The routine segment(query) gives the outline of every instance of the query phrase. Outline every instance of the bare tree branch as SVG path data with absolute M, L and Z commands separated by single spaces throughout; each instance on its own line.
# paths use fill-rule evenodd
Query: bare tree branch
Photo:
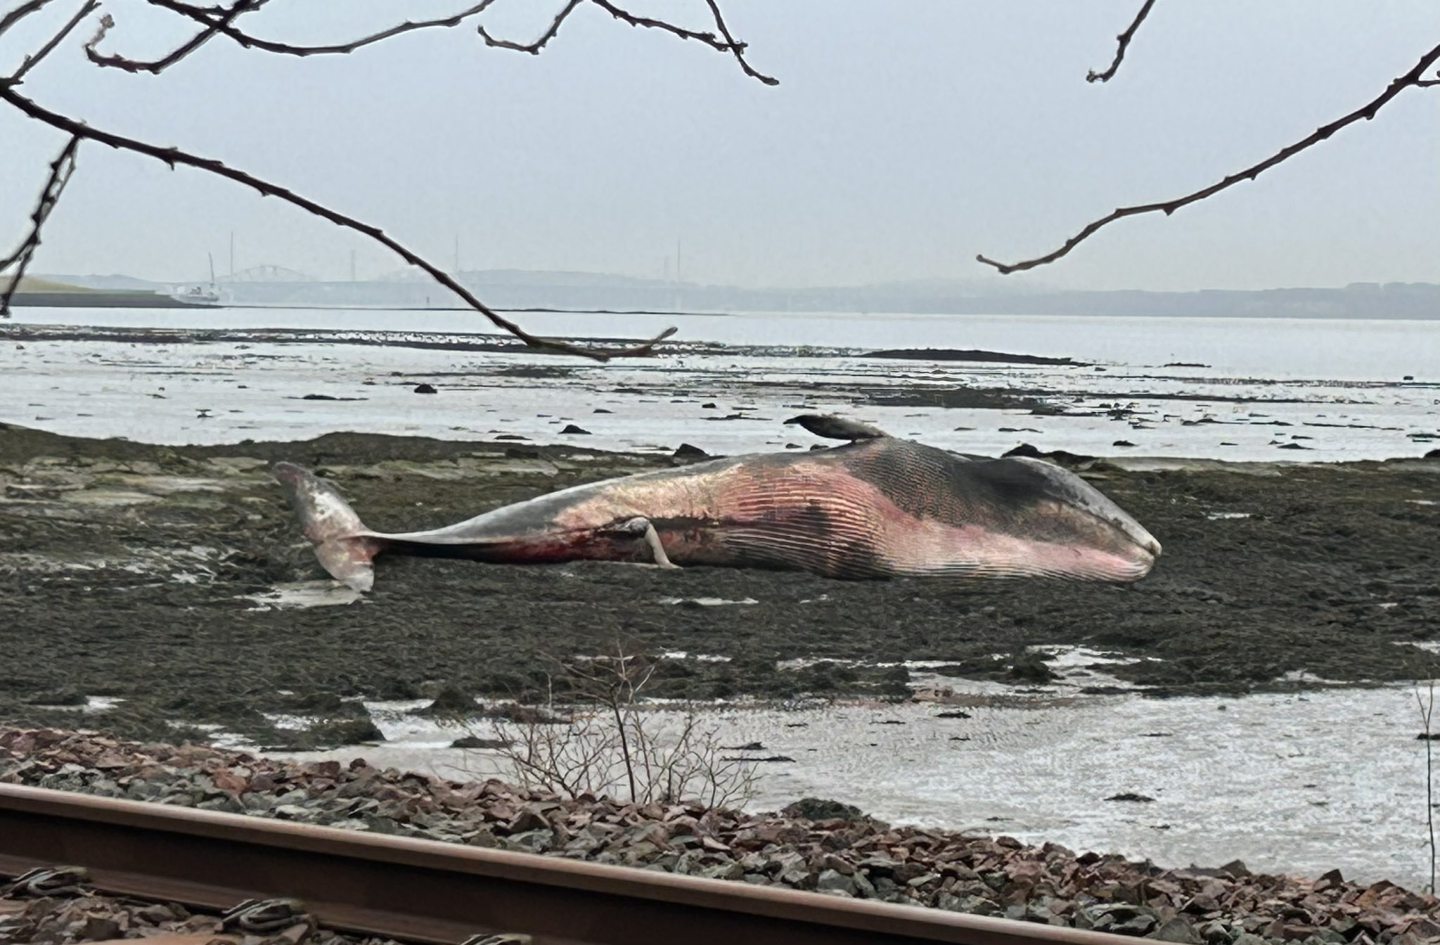
M 20 5 L 0 19 L 0 36 L 15 24 L 46 6 L 52 0 L 29 0 Z
M 50 171 L 31 216 L 31 230 L 12 254 L 0 260 L 0 277 L 14 265 L 14 271 L 0 296 L 0 318 L 10 318 L 10 302 L 19 288 L 22 279 L 35 252 L 41 244 L 41 235 L 44 225 L 59 199 L 75 167 L 75 156 L 80 140 L 80 136 L 72 136 L 60 153 L 50 165 Z
M 1136 32 L 1150 12 L 1156 0 L 1145 0 L 1141 8 L 1127 29 L 1117 36 L 1117 49 L 1113 60 L 1109 67 L 1102 72 L 1088 71 L 1086 78 L 1087 82 L 1107 82 L 1115 75 L 1123 60 L 1129 45 Z
M 238 0 L 228 8 L 204 7 L 181 0 L 147 0 L 152 4 L 203 24 L 206 28 L 167 55 L 155 60 L 136 60 L 114 54 L 102 54 L 95 48 L 104 31 L 86 48 L 87 56 L 97 65 L 130 71 L 157 74 L 185 57 L 220 33 L 242 46 L 282 55 L 303 56 L 327 54 L 346 54 L 407 32 L 434 27 L 453 27 L 485 11 L 495 0 L 484 0 L 450 17 L 404 23 L 352 41 L 325 45 L 297 45 L 260 39 L 236 27 L 233 22 L 240 14 L 257 8 L 266 0 Z M 693 31 L 662 20 L 636 15 L 606 0 L 587 0 L 631 26 L 658 29 L 687 40 L 696 40 L 718 51 L 733 55 L 745 74 L 768 85 L 778 85 L 778 80 L 753 69 L 744 56 L 746 44 L 735 39 L 724 20 L 716 0 L 705 0 L 723 39 L 710 32 Z M 555 36 L 566 19 L 584 0 L 568 0 L 541 36 L 529 44 L 495 38 L 482 25 L 477 31 L 489 46 L 537 54 Z
M 767 85 L 778 85 L 778 79 L 759 72 L 750 66 L 744 55 L 746 44 L 736 40 L 730 32 L 715 0 L 706 0 L 720 34 L 690 30 L 663 20 L 636 15 L 607 0 L 588 0 L 594 5 L 609 13 L 615 18 L 633 27 L 657 29 L 685 40 L 694 40 L 714 50 L 732 55 L 745 74 Z M 494 37 L 481 25 L 477 31 L 489 46 L 523 52 L 536 55 L 554 38 L 565 21 L 584 0 L 568 0 L 539 38 L 529 43 L 519 43 Z
M 585 348 L 533 335 L 488 307 L 451 276 L 376 227 L 345 215 L 278 185 L 225 165 L 217 160 L 198 156 L 175 147 L 162 147 L 96 128 L 66 116 L 50 111 L 18 93 L 10 85 L 0 84 L 0 100 L 12 105 L 28 116 L 80 139 L 92 140 L 110 147 L 145 155 L 173 167 L 183 165 L 251 187 L 264 196 L 273 196 L 342 227 L 358 232 L 387 248 L 408 263 L 421 269 L 437 282 L 449 289 L 495 325 L 533 348 L 606 361 L 613 357 L 646 355 L 657 344 L 675 332 L 673 327 L 641 345 L 615 350 Z
M 98 0 L 86 0 L 66 24 L 43 46 L 36 52 L 26 56 L 21 65 L 7 80 L 10 84 L 20 84 L 27 72 L 40 62 L 87 16 L 100 6 Z
M 705 0 L 710 9 L 716 25 L 737 62 L 747 75 L 767 85 L 778 85 L 778 79 L 760 73 L 752 68 L 744 57 L 745 43 L 737 41 L 730 32 L 725 22 L 717 0 Z
M 117 68 L 133 73 L 146 72 L 157 74 L 186 57 L 212 39 L 222 28 L 230 25 L 239 15 L 259 8 L 269 0 L 237 0 L 218 14 L 212 24 L 172 51 L 159 59 L 146 61 L 128 59 L 120 55 L 99 53 L 97 47 L 114 24 L 114 20 L 106 15 L 101 28 L 85 47 L 85 53 L 91 62 L 99 66 Z
M 1003 263 L 979 254 L 977 260 L 1005 274 L 1026 270 L 1051 263 L 1065 256 L 1079 244 L 1110 224 L 1127 217 L 1158 212 L 1169 215 L 1186 206 L 1212 196 L 1246 180 L 1254 180 L 1258 175 L 1303 151 L 1329 138 L 1342 129 L 1358 121 L 1372 119 L 1380 109 L 1407 87 L 1426 85 L 1429 81 L 1421 76 L 1440 59 L 1440 45 L 1425 53 L 1411 70 L 1393 80 L 1379 96 L 1352 112 L 1319 128 L 1311 134 L 1265 159 L 1200 190 L 1172 200 L 1116 209 L 1109 214 L 1090 223 L 1052 252 L 1035 258 L 1013 263 Z
M 223 35 L 245 48 L 257 49 L 276 54 L 303 57 L 314 55 L 343 55 L 408 32 L 437 27 L 453 27 L 485 10 L 495 1 L 485 0 L 448 17 L 422 21 L 407 21 L 381 31 L 351 41 L 324 45 L 295 45 L 258 38 L 234 26 L 232 21 L 240 14 L 255 9 L 265 1 L 247 3 L 242 0 L 217 12 L 216 8 L 196 6 L 183 0 L 147 0 L 152 4 L 203 24 L 206 28 L 170 54 L 155 61 L 137 61 L 114 55 L 101 54 L 87 48 L 87 55 L 98 65 L 119 68 L 132 72 L 146 71 L 155 74 L 183 58 L 217 34 Z
M 184 165 L 249 186 L 264 196 L 273 196 L 337 225 L 363 234 L 423 271 L 497 326 L 530 347 L 602 360 L 614 357 L 646 355 L 676 331 L 671 327 L 648 341 L 620 349 L 583 347 L 531 335 L 481 302 L 451 276 L 380 230 L 269 181 L 174 147 L 163 147 L 96 128 L 48 109 L 15 91 L 25 73 L 53 50 L 88 15 L 98 7 L 98 0 L 85 0 L 73 18 L 35 54 L 27 58 L 14 75 L 0 79 L 0 98 L 31 118 L 71 134 L 75 141 L 86 139 L 162 161 L 172 168 Z M 234 25 L 239 16 L 262 7 L 268 0 L 231 0 L 227 3 L 204 5 L 184 0 L 147 0 L 150 4 L 200 23 L 204 28 L 165 55 L 149 61 L 99 51 L 99 47 L 115 24 L 108 14 L 102 18 L 95 34 L 85 47 L 87 57 L 98 66 L 156 75 L 189 56 L 219 34 L 244 47 L 293 56 L 349 53 L 411 31 L 439 27 L 453 27 L 485 11 L 495 0 L 483 0 L 449 17 L 403 23 L 348 42 L 325 45 L 298 45 L 259 39 Z M 705 0 L 723 40 L 712 33 L 692 31 L 661 20 L 637 16 L 605 0 L 588 0 L 632 26 L 659 29 L 733 55 L 745 73 L 765 83 L 776 84 L 776 80 L 752 69 L 744 58 L 745 45 L 733 38 L 715 0 Z M 528 47 L 493 39 L 480 29 L 489 44 L 537 52 L 583 0 L 569 0 L 540 41 Z M 51 0 L 27 0 L 0 20 L 0 33 L 47 5 Z M 69 175 L 68 169 L 58 177 L 53 175 L 40 200 L 40 224 Z M 6 263 L 20 261 L 22 270 L 38 242 L 38 224 L 19 255 Z
M 528 44 L 523 44 L 496 38 L 486 30 L 483 25 L 477 27 L 477 32 L 488 46 L 533 54 L 538 54 L 558 32 L 560 28 L 568 17 L 580 4 L 583 0 L 569 0 L 538 39 Z

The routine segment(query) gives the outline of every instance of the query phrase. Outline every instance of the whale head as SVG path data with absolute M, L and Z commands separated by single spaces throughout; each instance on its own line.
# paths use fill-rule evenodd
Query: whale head
M 996 510 L 999 525 L 1006 533 L 1047 549 L 1036 558 L 1048 570 L 1052 568 L 1069 577 L 1122 582 L 1139 580 L 1150 572 L 1163 551 L 1160 542 L 1132 516 L 1076 473 L 1045 461 L 1026 457 L 1014 457 L 985 464 L 988 483 L 1004 495 Z

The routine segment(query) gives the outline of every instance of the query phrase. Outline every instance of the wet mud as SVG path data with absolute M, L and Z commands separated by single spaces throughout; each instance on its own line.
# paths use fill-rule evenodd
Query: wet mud
M 938 661 L 942 673 L 1033 686 L 1047 677 L 1028 647 L 1069 643 L 1136 659 L 1106 670 L 1154 695 L 1225 693 L 1440 676 L 1440 655 L 1421 645 L 1440 637 L 1440 462 L 1423 460 L 1324 465 L 1194 463 L 1188 468 L 1133 472 L 1096 460 L 1081 471 L 1155 533 L 1167 550 L 1151 577 L 1131 587 L 1029 581 L 960 585 L 908 580 L 854 584 L 794 573 L 703 568 L 674 571 L 601 563 L 517 567 L 397 556 L 380 559 L 375 591 L 361 600 L 324 579 L 267 468 L 281 458 L 305 464 L 336 480 L 371 527 L 400 530 L 435 526 L 557 488 L 677 462 L 669 457 L 340 433 L 302 442 L 183 447 L 73 438 L 0 426 L 0 722 L 97 727 L 131 737 L 168 739 L 223 730 L 263 743 L 295 739 L 276 730 L 276 713 L 302 713 L 344 727 L 352 698 L 428 698 L 444 689 L 523 702 L 544 699 L 559 661 L 626 648 L 656 665 L 650 695 L 679 699 L 908 699 L 913 672 L 904 661 Z

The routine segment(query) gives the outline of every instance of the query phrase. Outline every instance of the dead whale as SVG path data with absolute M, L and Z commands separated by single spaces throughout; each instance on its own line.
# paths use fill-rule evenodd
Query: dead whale
M 540 563 L 588 559 L 651 563 L 664 567 L 701 565 L 801 570 L 843 579 L 1044 577 L 1131 583 L 1148 574 L 1162 548 L 1136 520 L 1073 472 L 1030 458 L 990 459 L 967 457 L 906 440 L 867 435 L 843 446 L 818 452 L 746 455 L 576 486 L 494 510 L 447 527 L 421 532 L 383 533 L 368 529 L 332 484 L 291 463 L 274 466 L 322 566 L 336 579 L 362 592 L 373 587 L 372 559 L 383 551 L 501 563 Z

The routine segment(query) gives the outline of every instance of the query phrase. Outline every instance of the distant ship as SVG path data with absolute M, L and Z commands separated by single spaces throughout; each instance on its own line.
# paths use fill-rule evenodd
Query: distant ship
M 218 287 L 211 285 L 197 285 L 181 286 L 171 290 L 170 296 L 177 301 L 189 304 L 206 305 L 216 305 L 222 300 Z
M 201 305 L 218 305 L 221 301 L 221 294 L 216 282 L 213 261 L 213 254 L 206 254 L 209 259 L 210 279 L 208 284 L 200 284 L 184 285 L 173 288 L 170 293 L 171 297 L 177 301 L 188 304 Z

